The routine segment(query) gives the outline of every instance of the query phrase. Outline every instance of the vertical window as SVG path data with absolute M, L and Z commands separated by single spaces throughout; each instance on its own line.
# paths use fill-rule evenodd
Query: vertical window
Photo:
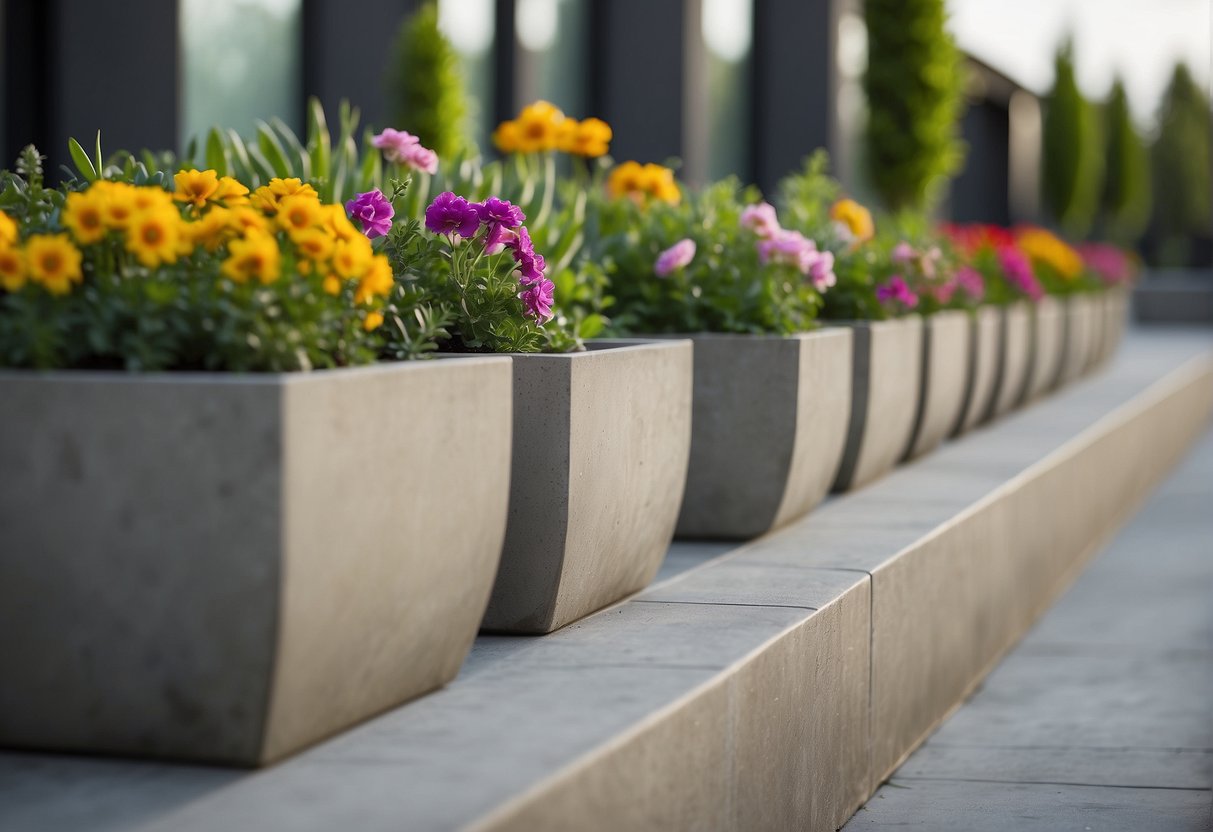
M 278 116 L 296 131 L 302 130 L 302 0 L 180 0 L 180 36 L 182 68 L 181 143 L 183 148 L 193 136 L 201 140 L 211 126 L 231 127 L 244 135 L 251 133 L 255 120 Z
M 472 136 L 482 151 L 490 146 L 489 138 L 493 129 L 494 64 L 494 43 L 496 19 L 494 0 L 439 0 L 439 26 L 461 57 L 464 77 L 471 103 L 469 117 Z
M 533 67 L 533 78 L 523 79 L 521 86 L 527 97 L 548 100 L 573 117 L 582 118 L 598 114 L 586 112 L 588 93 L 588 31 L 589 13 L 587 0 L 517 0 L 515 25 L 516 37 L 520 48 L 526 52 L 522 65 Z
M 708 177 L 712 180 L 734 174 L 747 181 L 752 177 L 750 128 L 752 119 L 752 102 L 750 91 L 752 74 L 753 0 L 703 0 L 702 15 L 702 35 L 707 48 L 708 68 L 708 119 L 709 129 L 708 152 Z

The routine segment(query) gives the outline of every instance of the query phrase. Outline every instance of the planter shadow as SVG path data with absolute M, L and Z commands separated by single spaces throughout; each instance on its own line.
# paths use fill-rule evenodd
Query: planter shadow
M 997 390 L 991 402 L 988 418 L 996 418 L 1007 413 L 1017 406 L 1024 397 L 1034 359 L 1034 341 L 1032 329 L 1032 312 L 1027 301 L 1018 301 L 1000 309 L 1001 359 Z
M 970 350 L 972 357 L 972 379 L 968 387 L 968 394 L 958 419 L 952 431 L 953 437 L 962 434 L 980 424 L 989 411 L 998 388 L 1002 357 L 1001 318 L 1000 309 L 992 306 L 981 306 L 971 314 Z
M 938 312 L 924 319 L 922 371 L 921 391 L 914 429 L 903 459 L 907 460 L 927 453 L 940 445 L 955 425 L 968 394 L 968 386 L 972 383 L 970 340 L 971 327 L 968 313 L 960 310 Z
M 3 373 L 0 432 L 0 627 L 14 637 L 0 639 L 0 744 L 25 748 L 97 752 L 255 766 L 273 761 L 453 679 L 470 647 L 488 599 L 505 526 L 510 454 L 510 364 L 505 358 L 478 358 L 461 363 L 425 361 L 291 375 Z
M 1056 297 L 1046 296 L 1034 305 L 1032 312 L 1033 359 L 1025 388 L 1024 402 L 1035 400 L 1052 388 L 1060 373 L 1064 350 L 1066 324 L 1065 307 Z

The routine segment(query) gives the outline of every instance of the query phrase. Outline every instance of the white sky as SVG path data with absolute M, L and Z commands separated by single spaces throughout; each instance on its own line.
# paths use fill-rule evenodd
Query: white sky
M 1134 113 L 1143 124 L 1150 123 L 1176 60 L 1184 58 L 1197 79 L 1208 90 L 1213 56 L 1213 0 L 947 0 L 953 30 L 961 47 L 1035 92 L 1044 92 L 1052 84 L 1052 59 L 1055 48 L 1068 31 L 1074 34 L 1078 83 L 1088 97 L 1104 98 L 1117 71 L 1123 76 Z

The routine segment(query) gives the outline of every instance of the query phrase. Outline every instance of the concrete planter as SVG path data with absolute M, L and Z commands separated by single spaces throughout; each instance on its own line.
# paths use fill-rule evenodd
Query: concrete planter
M 921 392 L 915 426 L 904 458 L 909 459 L 926 453 L 940 445 L 955 426 L 971 382 L 970 320 L 966 311 L 952 310 L 937 313 L 924 319 Z
M 250 376 L 184 374 L 136 376 L 107 373 L 0 373 L 0 630 L 0 744 L 13 747 L 100 752 L 244 765 L 264 764 L 450 681 L 469 649 L 491 588 L 505 525 L 510 446 L 510 365 L 507 359 L 483 358 L 460 363 L 417 362 L 305 374 Z
M 903 456 L 914 428 L 921 388 L 923 321 L 919 315 L 885 321 L 852 322 L 848 324 L 854 330 L 854 352 L 852 386 L 852 407 L 846 445 L 834 486 L 835 490 L 844 491 L 864 485 L 891 470 Z
M 695 335 L 694 412 L 686 491 L 676 531 L 679 537 L 749 539 L 805 515 L 825 496 L 834 480 L 842 456 L 850 418 L 853 334 L 849 327 L 830 327 L 789 337 L 713 334 Z
M 1045 296 L 1033 306 L 1032 323 L 1033 357 L 1024 396 L 1024 402 L 1038 398 L 1054 386 L 1060 372 L 1064 346 L 1066 326 L 1065 306 L 1055 296 Z
M 1087 367 L 1094 326 L 1092 319 L 1095 311 L 1087 294 L 1075 294 L 1067 297 L 1064 302 L 1066 323 L 1063 353 L 1057 384 L 1067 384 L 1079 378 Z
M 1108 337 L 1104 340 L 1105 360 L 1109 360 L 1114 356 L 1122 341 L 1129 314 L 1130 291 L 1127 287 L 1117 286 L 1108 289 L 1106 293 L 1107 305 L 1105 310 L 1107 317 Z
M 981 306 L 974 312 L 971 319 L 970 350 L 972 357 L 972 380 L 968 387 L 969 392 L 952 434 L 957 435 L 966 432 L 982 422 L 989 411 L 997 391 L 1002 357 L 1001 314 L 999 307 Z
M 1107 310 L 1107 292 L 1102 290 L 1088 294 L 1088 302 L 1091 308 L 1091 330 L 1085 371 L 1089 371 L 1101 364 L 1105 356 L 1105 342 L 1110 334 L 1108 330 L 1109 324 Z
M 1018 405 L 1024 397 L 1033 361 L 1032 313 L 1028 301 L 1019 301 L 1001 309 L 1002 360 L 997 391 L 991 403 L 990 417 L 994 418 L 1005 414 Z
M 691 426 L 692 344 L 686 340 L 597 342 L 586 353 L 514 355 L 514 445 L 509 517 L 500 567 L 482 627 L 498 632 L 549 633 L 647 586 L 657 572 L 672 538 L 686 479 Z

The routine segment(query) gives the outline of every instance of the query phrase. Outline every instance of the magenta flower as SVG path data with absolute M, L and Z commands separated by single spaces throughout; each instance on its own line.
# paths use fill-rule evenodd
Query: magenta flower
M 505 243 L 506 247 L 510 248 L 520 274 L 519 280 L 524 286 L 543 281 L 546 264 L 543 256 L 535 252 L 529 233 L 524 226 L 519 226 L 513 235 L 513 239 Z
M 942 305 L 950 303 L 955 293 L 960 286 L 959 281 L 954 277 L 944 283 L 930 289 L 936 301 Z
M 425 225 L 432 233 L 449 236 L 455 234 L 465 238 L 472 238 L 478 232 L 481 222 L 477 209 L 465 199 L 449 191 L 439 194 L 427 208 L 425 212 Z
M 1125 252 L 1113 245 L 1097 243 L 1088 243 L 1079 246 L 1078 250 L 1086 266 L 1097 274 L 1106 285 L 1114 285 L 1127 283 L 1132 279 L 1133 267 Z
M 877 287 L 876 292 L 877 299 L 882 303 L 893 303 L 900 304 L 906 310 L 915 308 L 918 304 L 919 300 L 917 296 L 910 288 L 901 275 L 893 275 L 886 283 Z
M 1034 302 L 1040 300 L 1044 294 L 1044 290 L 1032 269 L 1029 259 L 1018 249 L 1012 246 L 1003 246 L 998 251 L 999 263 L 1009 284 Z
M 356 194 L 354 199 L 346 202 L 345 207 L 350 216 L 360 222 L 363 233 L 370 239 L 386 235 L 390 232 L 394 210 L 391 204 L 380 190 L 376 189 L 369 192 Z
M 760 240 L 757 244 L 760 261 L 764 263 L 773 262 L 794 266 L 807 275 L 817 252 L 816 244 L 797 231 L 780 229 L 769 238 Z
M 404 163 L 414 148 L 420 146 L 419 138 L 405 131 L 400 131 L 388 128 L 372 138 L 372 145 L 382 150 L 386 159 L 391 162 Z
M 770 238 L 781 230 L 777 217 L 776 210 L 770 203 L 763 202 L 758 204 L 745 207 L 740 215 L 739 224 L 744 228 L 751 230 L 758 236 L 764 238 Z
M 684 268 L 691 263 L 696 253 L 696 243 L 688 238 L 684 238 L 661 253 L 655 261 L 654 270 L 658 277 L 666 277 L 677 269 Z
M 890 256 L 891 261 L 896 264 L 907 264 L 917 255 L 911 244 L 905 241 L 900 241 L 893 249 Z
M 827 251 L 817 252 L 809 267 L 808 275 L 816 291 L 823 292 L 836 284 L 836 276 L 833 270 L 835 260 L 834 253 Z
M 552 307 L 554 299 L 554 282 L 541 277 L 540 279 L 528 285 L 519 295 L 524 308 L 525 314 L 534 318 L 540 323 L 544 323 L 552 317 Z
M 965 292 L 972 301 L 979 301 L 985 296 L 985 282 L 981 273 L 969 266 L 961 266 L 955 274 L 951 282 L 957 288 Z M 945 304 L 947 301 L 940 300 Z
M 485 237 L 484 244 L 486 251 L 491 254 L 499 253 L 505 245 L 516 239 L 515 229 L 522 225 L 525 218 L 522 210 L 508 201 L 491 196 L 482 203 L 476 203 L 472 205 L 476 210 L 482 223 L 486 225 L 488 230 Z

